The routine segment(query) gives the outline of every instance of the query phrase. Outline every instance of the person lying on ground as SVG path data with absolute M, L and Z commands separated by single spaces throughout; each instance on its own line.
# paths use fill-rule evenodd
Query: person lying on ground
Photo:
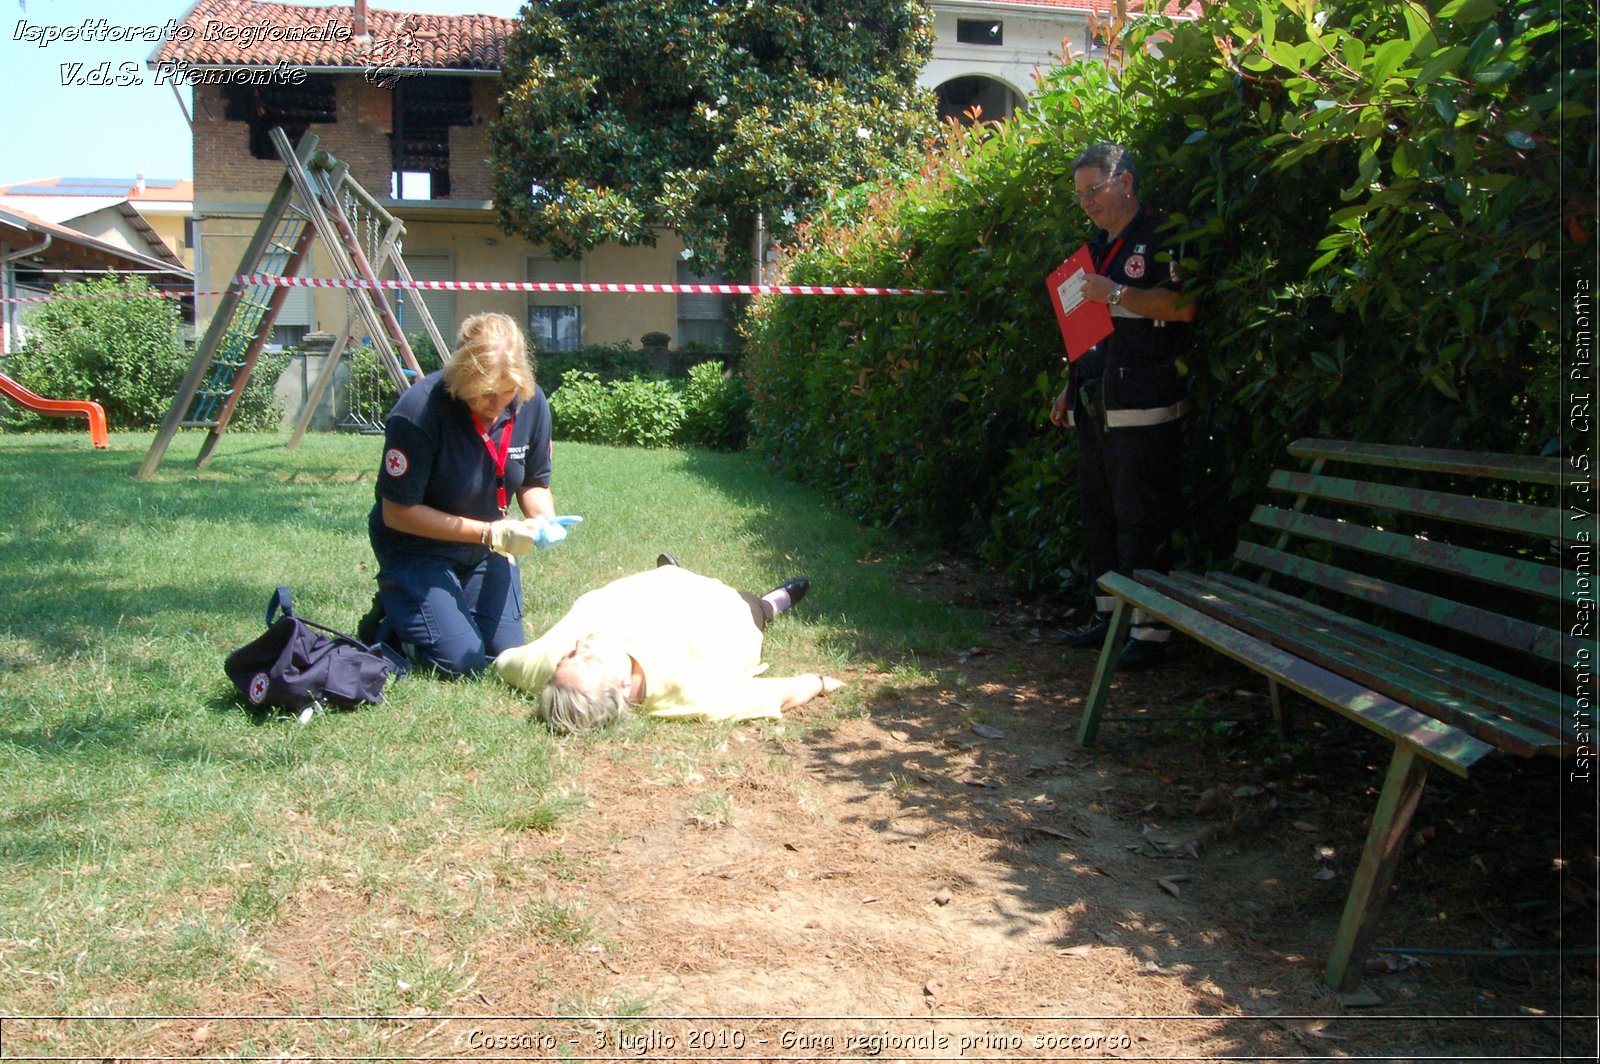
M 769 718 L 844 686 L 841 680 L 816 674 L 764 679 L 761 657 L 765 625 L 803 598 L 809 587 L 808 577 L 795 576 L 759 598 L 683 568 L 664 553 L 655 569 L 626 576 L 582 595 L 548 632 L 528 644 L 503 651 L 493 663 L 498 674 L 515 687 L 540 696 L 535 716 L 560 733 L 572 733 L 614 722 L 634 711 L 657 717 L 726 720 Z

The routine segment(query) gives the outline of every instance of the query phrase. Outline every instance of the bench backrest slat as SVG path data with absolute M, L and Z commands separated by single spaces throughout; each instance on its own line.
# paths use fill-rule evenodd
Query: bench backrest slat
M 1558 485 L 1570 480 L 1572 475 L 1559 458 L 1489 454 L 1478 452 L 1319 439 L 1301 439 L 1288 446 L 1289 453 L 1297 458 L 1330 460 L 1429 472 L 1469 475 L 1547 485 Z
M 1478 581 L 1486 585 L 1531 594 L 1554 602 L 1562 599 L 1561 570 L 1557 567 L 1382 530 L 1351 522 L 1340 522 L 1263 505 L 1256 508 L 1250 520 L 1256 525 L 1327 543 L 1336 544 L 1373 555 L 1418 564 L 1443 573 Z
M 1240 542 L 1235 554 L 1241 561 L 1364 601 L 1465 633 L 1487 641 L 1553 661 L 1562 660 L 1561 639 L 1557 630 L 1402 586 L 1392 582 L 1248 542 Z
M 1580 535 L 1581 523 L 1563 520 L 1562 512 L 1556 508 L 1486 499 L 1423 489 L 1282 470 L 1277 470 L 1269 477 L 1269 488 L 1322 501 L 1372 507 L 1408 515 L 1435 518 L 1486 529 L 1525 535 L 1547 540 L 1573 542 Z

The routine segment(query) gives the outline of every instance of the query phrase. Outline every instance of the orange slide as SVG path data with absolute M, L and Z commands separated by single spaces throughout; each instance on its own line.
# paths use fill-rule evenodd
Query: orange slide
M 88 419 L 92 445 L 99 450 L 110 446 L 105 414 L 102 405 L 92 401 L 57 400 L 45 399 L 4 374 L 0 372 L 0 393 L 17 402 L 24 408 L 49 416 L 64 416 L 85 415 Z

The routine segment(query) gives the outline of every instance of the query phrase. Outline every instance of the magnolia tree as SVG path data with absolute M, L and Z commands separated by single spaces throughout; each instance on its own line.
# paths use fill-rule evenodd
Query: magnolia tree
M 915 83 L 932 50 L 932 19 L 926 0 L 758 0 L 549 0 L 525 6 L 503 60 L 501 112 L 490 137 L 496 201 L 504 227 L 569 258 L 602 243 L 653 244 L 658 227 L 677 231 L 705 268 L 749 269 L 758 216 L 778 240 L 832 192 L 907 166 L 936 121 L 933 99 Z

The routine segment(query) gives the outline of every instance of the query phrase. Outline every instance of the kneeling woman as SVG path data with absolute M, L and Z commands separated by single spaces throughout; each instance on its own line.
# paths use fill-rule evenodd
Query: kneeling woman
M 449 676 L 480 672 L 492 657 L 523 642 L 523 597 L 516 558 L 536 544 L 558 541 L 571 518 L 556 519 L 551 489 L 551 419 L 545 397 L 534 381 L 521 328 L 504 314 L 479 314 L 462 321 L 454 353 L 443 370 L 424 376 L 401 395 L 386 420 L 384 453 L 368 530 L 378 565 L 378 594 L 359 632 L 363 640 L 379 642 L 401 664 L 427 665 Z M 525 519 L 506 517 L 513 496 Z
M 764 631 L 769 621 L 800 600 L 810 586 L 807 577 L 794 577 L 760 598 L 679 567 L 671 555 L 662 555 L 658 568 L 624 577 L 582 595 L 560 621 L 534 642 L 502 653 L 495 661 L 496 671 L 512 685 L 539 696 L 538 717 L 560 733 L 576 732 L 617 721 L 634 709 L 651 716 L 722 720 L 770 717 L 840 688 L 842 681 L 816 674 L 774 678 L 761 677 Z

